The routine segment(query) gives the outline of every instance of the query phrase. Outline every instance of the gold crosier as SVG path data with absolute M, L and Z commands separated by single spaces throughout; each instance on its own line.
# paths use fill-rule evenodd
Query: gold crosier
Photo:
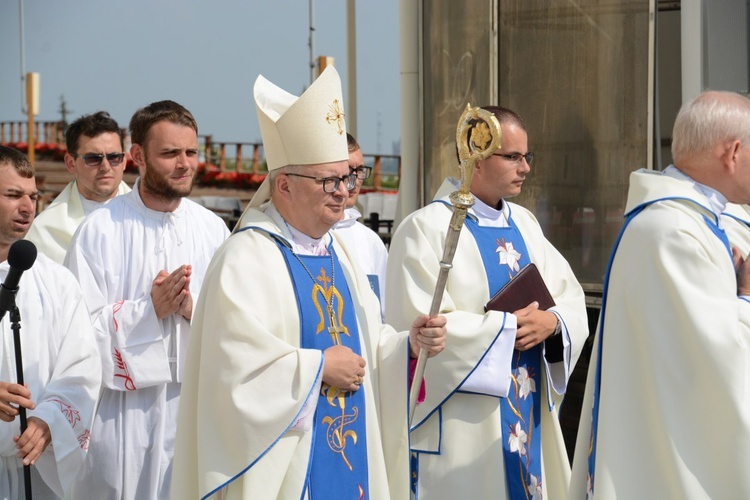
M 320 274 L 315 279 L 299 257 L 295 255 L 313 281 L 312 299 L 320 319 L 316 329 L 316 336 L 325 330 L 326 315 L 330 326 L 326 329 L 330 335 L 334 345 L 341 345 L 341 334 L 351 336 L 348 328 L 343 323 L 344 302 L 340 293 L 335 286 L 335 269 L 332 253 L 331 256 L 332 274 L 329 278 L 324 268 L 320 268 Z M 341 415 L 334 418 L 329 416 L 323 418 L 322 423 L 327 425 L 326 437 L 328 445 L 333 452 L 340 454 L 348 469 L 352 472 L 353 468 L 345 453 L 348 439 L 352 439 L 352 443 L 356 445 L 358 438 L 356 431 L 345 428 L 358 419 L 358 409 L 355 405 L 350 414 L 346 414 L 346 396 L 348 391 L 324 383 L 321 392 L 326 398 L 329 405 L 334 406 L 338 405 L 341 411 Z M 324 313 L 320 301 L 321 295 L 327 311 Z M 333 306 L 334 298 L 338 299 L 335 312 Z
M 458 240 L 468 210 L 475 202 L 470 190 L 476 164 L 480 160 L 488 158 L 501 147 L 501 129 L 497 118 L 489 111 L 468 104 L 459 119 L 456 131 L 456 140 L 460 163 L 461 183 L 459 190 L 450 195 L 453 211 L 445 241 L 443 255 L 430 309 L 429 316 L 433 317 L 438 314 Z M 409 424 L 413 419 L 422 380 L 424 375 L 428 354 L 427 349 L 420 349 L 410 391 L 409 402 Z

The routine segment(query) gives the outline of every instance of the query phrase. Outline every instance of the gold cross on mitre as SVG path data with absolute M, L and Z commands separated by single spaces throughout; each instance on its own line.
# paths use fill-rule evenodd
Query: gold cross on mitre
M 330 124 L 335 122 L 338 128 L 338 133 L 343 135 L 344 131 L 343 127 L 345 114 L 338 99 L 334 99 L 333 103 L 329 107 L 329 111 L 326 117 L 326 122 Z

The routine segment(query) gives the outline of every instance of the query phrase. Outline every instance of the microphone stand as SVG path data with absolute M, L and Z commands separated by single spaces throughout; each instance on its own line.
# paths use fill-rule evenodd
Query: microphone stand
M 13 303 L 10 312 L 11 328 L 13 332 L 16 369 L 17 384 L 24 386 L 22 355 L 20 333 L 20 313 L 18 307 Z M 24 465 L 24 477 L 25 499 L 32 500 L 31 475 L 31 465 Z M 19 406 L 19 411 L 21 431 L 22 436 L 27 427 L 26 408 Z

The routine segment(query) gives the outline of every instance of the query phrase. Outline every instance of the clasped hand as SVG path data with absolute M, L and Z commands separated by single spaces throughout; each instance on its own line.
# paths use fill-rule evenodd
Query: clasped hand
M 322 379 L 324 383 L 345 390 L 354 391 L 358 391 L 364 379 L 366 362 L 364 358 L 356 354 L 348 347 L 341 345 L 335 345 L 324 350 L 324 363 Z
M 740 250 L 736 247 L 732 247 L 732 255 L 737 278 L 737 292 L 738 296 L 750 296 L 750 264 L 748 264 L 748 259 L 743 258 Z
M 158 320 L 173 314 L 178 313 L 188 320 L 191 320 L 193 303 L 189 287 L 192 273 L 192 265 L 183 265 L 175 269 L 171 274 L 161 269 L 153 282 L 151 292 L 151 297 Z
M 535 301 L 524 308 L 513 312 L 517 319 L 517 325 L 515 345 L 515 349 L 522 351 L 527 350 L 541 343 L 553 334 L 557 325 L 557 317 L 554 313 L 540 310 L 538 310 L 539 304 Z

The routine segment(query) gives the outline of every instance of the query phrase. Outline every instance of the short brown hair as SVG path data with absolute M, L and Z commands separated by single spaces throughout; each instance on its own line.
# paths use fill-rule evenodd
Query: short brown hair
M 175 124 L 192 128 L 198 134 L 198 126 L 193 116 L 185 107 L 171 100 L 165 100 L 152 103 L 147 106 L 136 111 L 130 121 L 129 127 L 131 135 L 131 143 L 136 144 L 145 145 L 148 133 L 151 127 L 157 123 L 162 121 L 166 121 Z
M 487 105 L 489 106 L 482 106 L 483 109 L 494 114 L 500 125 L 507 123 L 515 124 L 523 130 L 526 131 L 526 125 L 522 118 L 515 112 L 507 108 L 499 106 Z
M 351 153 L 360 149 L 360 147 L 358 143 L 354 137 L 349 133 L 346 134 L 347 138 L 348 152 Z
M 19 151 L 15 149 L 0 145 L 0 165 L 10 164 L 22 178 L 34 178 L 34 169 L 27 156 Z
M 113 133 L 118 134 L 122 148 L 124 149 L 124 132 L 119 126 L 117 122 L 105 111 L 100 111 L 90 115 L 83 115 L 69 125 L 66 131 L 66 145 L 68 153 L 73 154 L 77 153 L 78 143 L 80 136 L 84 136 L 93 138 L 105 133 Z

